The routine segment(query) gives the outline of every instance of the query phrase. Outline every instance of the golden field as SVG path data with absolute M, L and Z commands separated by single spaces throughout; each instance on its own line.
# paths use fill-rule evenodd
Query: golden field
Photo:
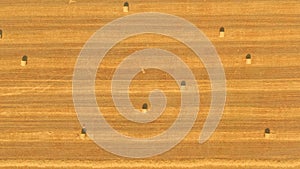
M 68 0 L 0 0 L 0 27 L 3 31 L 3 37 L 0 41 L 0 125 L 2 133 L 0 137 L 0 168 L 113 168 L 128 168 L 132 169 L 143 168 L 163 168 L 256 169 L 282 168 L 295 169 L 300 168 L 300 15 L 300 3 L 296 0 L 226 0 L 222 1 L 212 0 L 151 0 L 147 1 L 137 0 L 129 1 L 130 10 L 127 14 L 122 11 L 123 1 L 115 0 L 78 0 L 74 3 L 69 4 Z M 161 48 L 172 52 L 177 55 L 190 67 L 198 82 L 201 104 L 197 119 L 190 133 L 175 147 L 169 151 L 154 157 L 143 159 L 132 159 L 119 157 L 104 150 L 89 139 L 83 140 L 79 138 L 81 127 L 74 108 L 72 94 L 72 77 L 77 58 L 86 41 L 102 26 L 120 17 L 141 12 L 160 12 L 179 16 L 191 22 L 205 34 L 215 47 L 223 64 L 226 76 L 227 97 L 222 119 L 217 129 L 210 139 L 203 144 L 198 144 L 198 138 L 210 107 L 211 91 L 209 77 L 202 63 L 190 49 L 174 38 L 153 34 L 143 34 L 125 39 L 111 49 L 99 67 L 96 79 L 96 92 L 98 105 L 111 126 L 121 133 L 129 136 L 142 138 L 156 135 L 167 129 L 176 119 L 180 107 L 180 90 L 171 76 L 164 72 L 154 69 L 147 69 L 145 74 L 139 73 L 132 82 L 130 88 L 130 98 L 135 108 L 140 108 L 143 103 L 148 102 L 147 98 L 150 91 L 156 88 L 166 91 L 168 101 L 166 110 L 157 120 L 148 124 L 142 124 L 126 121 L 116 110 L 111 96 L 110 85 L 113 74 L 118 64 L 129 55 L 138 50 L 148 48 Z M 19 66 L 23 55 L 28 55 L 28 63 L 25 67 Z M 264 139 L 264 128 L 271 128 L 271 139 Z M 245 57 L 249 52 L 252 56 L 252 65 L 246 65 Z M 219 29 L 223 25 L 225 29 L 225 38 L 219 38 Z

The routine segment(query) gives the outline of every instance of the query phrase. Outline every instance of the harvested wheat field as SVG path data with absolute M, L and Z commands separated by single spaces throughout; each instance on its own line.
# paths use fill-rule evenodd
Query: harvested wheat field
M 210 0 L 147 0 L 129 0 L 129 12 L 123 12 L 124 1 L 116 0 L 78 0 L 74 1 L 62 0 L 0 0 L 0 27 L 2 34 L 0 41 L 0 128 L 2 132 L 0 136 L 0 169 L 25 168 L 35 169 L 42 168 L 67 168 L 86 169 L 90 168 L 133 169 L 171 168 L 210 169 L 268 169 L 272 168 L 291 169 L 300 169 L 300 29 L 300 4 L 298 0 Z M 112 98 L 111 87 L 112 79 L 118 65 L 129 55 L 138 50 L 150 48 L 160 48 L 174 53 L 186 63 L 196 78 L 201 100 L 198 115 L 191 130 L 180 143 L 168 151 L 152 157 L 137 159 L 118 156 L 105 150 L 88 137 L 84 139 L 80 138 L 81 125 L 74 107 L 72 95 L 72 84 L 74 68 L 78 56 L 87 40 L 99 29 L 113 20 L 142 12 L 157 12 L 171 14 L 185 19 L 193 24 L 204 33 L 214 46 L 223 65 L 226 78 L 226 101 L 221 121 L 212 136 L 204 144 L 199 144 L 198 139 L 211 105 L 212 95 L 209 75 L 204 65 L 192 50 L 181 42 L 171 37 L 150 33 L 141 34 L 124 39 L 111 48 L 99 65 L 95 81 L 96 101 L 107 122 L 118 132 L 130 137 L 141 138 L 153 137 L 167 130 L 177 118 L 180 108 L 181 97 L 180 88 L 170 74 L 157 69 L 145 69 L 135 76 L 130 85 L 129 92 L 131 103 L 136 109 L 140 109 L 143 103 L 149 103 L 148 96 L 151 90 L 158 89 L 164 91 L 168 100 L 164 112 L 154 121 L 143 124 L 130 121 L 118 113 Z M 21 66 L 21 60 L 24 55 L 28 56 L 27 65 Z M 218 37 L 221 26 L 225 28 L 224 37 Z M 251 54 L 251 64 L 246 64 L 246 54 Z M 270 128 L 269 138 L 265 138 L 265 128 Z M 115 143 L 119 140 L 108 140 Z

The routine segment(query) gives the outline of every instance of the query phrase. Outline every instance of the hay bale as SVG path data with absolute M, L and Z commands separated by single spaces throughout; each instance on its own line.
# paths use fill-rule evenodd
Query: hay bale
M 129 3 L 127 2 L 125 2 L 123 6 L 123 12 L 129 12 Z
M 266 138 L 270 138 L 270 135 L 271 133 L 269 128 L 266 128 L 265 130 L 264 137 Z
M 85 139 L 87 134 L 87 129 L 84 127 L 83 126 L 81 130 L 80 137 L 81 139 Z
M 224 37 L 225 35 L 225 31 L 224 27 L 221 27 L 219 31 L 219 37 Z
M 86 128 L 84 126 L 81 130 L 81 134 L 86 134 L 87 132 Z
M 148 104 L 146 103 L 145 102 L 142 106 L 142 112 L 145 113 L 148 111 Z
M 25 54 L 22 58 L 21 62 L 21 66 L 26 66 L 27 64 L 27 62 L 28 58 Z
M 246 56 L 246 64 L 251 64 L 252 62 L 251 56 L 252 55 L 248 54 Z
M 181 81 L 180 89 L 182 90 L 186 89 L 186 82 L 185 81 Z

